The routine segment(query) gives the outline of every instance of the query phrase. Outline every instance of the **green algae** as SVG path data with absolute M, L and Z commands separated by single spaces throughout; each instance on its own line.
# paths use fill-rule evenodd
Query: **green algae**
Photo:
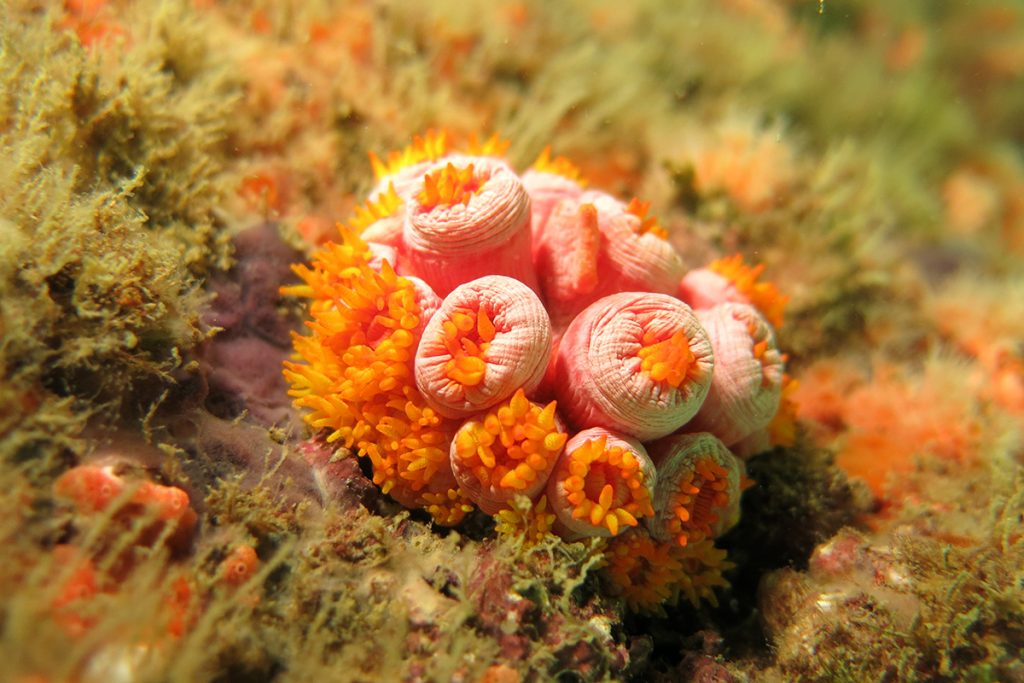
M 211 268 L 227 263 L 228 252 L 215 210 L 229 174 L 226 144 L 238 86 L 214 63 L 200 26 L 167 6 L 148 14 L 139 6 L 138 41 L 111 54 L 83 49 L 72 36 L 56 27 L 57 17 L 32 11 L 31 4 L 6 3 L 0 40 L 0 149 L 0 223 L 3 233 L 3 368 L 5 387 L 20 396 L 4 405 L 19 406 L 57 439 L 70 437 L 91 414 L 102 411 L 141 418 L 187 368 L 186 353 L 206 336 L 197 319 L 205 298 L 198 279 Z M 13 443 L 5 451 L 17 451 L 20 445 Z

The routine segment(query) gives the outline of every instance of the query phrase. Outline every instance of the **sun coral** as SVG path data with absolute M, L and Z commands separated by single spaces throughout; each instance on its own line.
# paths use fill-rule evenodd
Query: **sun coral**
M 443 297 L 461 283 L 488 275 L 504 275 L 515 278 L 536 290 L 537 286 L 531 258 L 530 209 L 529 195 L 515 172 L 504 162 L 491 157 L 448 157 L 428 170 L 412 189 L 407 203 L 401 250 L 401 265 L 408 273 L 421 277 Z
M 540 243 L 539 237 L 544 233 L 546 224 L 551 213 L 562 200 L 570 200 L 578 198 L 583 191 L 586 184 L 577 168 L 567 159 L 563 157 L 551 158 L 551 147 L 546 147 L 530 169 L 523 173 L 522 181 L 531 199 L 531 228 L 533 236 L 534 257 L 536 260 L 536 250 Z
M 463 417 L 487 409 L 508 398 L 519 388 L 532 393 L 543 377 L 551 347 L 551 327 L 544 306 L 535 293 L 519 281 L 503 276 L 488 276 L 461 285 L 445 298 L 437 314 L 432 317 L 417 348 L 415 359 L 416 384 L 429 404 L 442 415 L 453 418 Z
M 508 507 L 500 510 L 494 516 L 496 523 L 495 528 L 499 534 L 522 539 L 523 544 L 529 546 L 535 545 L 552 535 L 556 517 L 548 508 L 548 498 L 543 495 L 535 502 L 522 495 L 516 495 Z
M 758 281 L 764 268 L 763 263 L 752 267 L 745 264 L 742 255 L 736 254 L 730 257 L 715 260 L 705 268 L 690 271 L 679 283 L 678 296 L 696 310 L 707 309 L 723 303 L 742 303 L 752 305 L 776 328 L 781 327 L 788 298 L 780 293 L 774 283 Z
M 715 593 L 716 589 L 729 587 L 729 583 L 721 574 L 734 568 L 735 564 L 726 560 L 727 552 L 714 546 L 709 539 L 674 550 L 675 559 L 683 566 L 683 578 L 675 588 L 674 601 L 683 596 L 693 607 L 697 607 L 702 600 L 717 607 L 718 601 Z
M 726 562 L 710 541 L 737 521 L 744 466 L 711 434 L 676 437 L 686 443 L 716 444 L 691 457 L 667 457 L 656 467 L 642 443 L 682 429 L 701 430 L 694 418 L 731 440 L 768 432 L 779 402 L 783 363 L 770 328 L 749 303 L 779 322 L 786 299 L 738 256 L 712 263 L 709 283 L 687 289 L 700 306 L 731 302 L 699 313 L 676 297 L 685 272 L 684 263 L 646 201 L 625 201 L 587 188 L 577 168 L 546 150 L 521 178 L 502 157 L 506 145 L 496 138 L 456 149 L 445 134 L 429 133 L 402 152 L 372 160 L 378 184 L 350 222 L 362 237 L 343 227 L 340 242 L 324 244 L 310 265 L 293 268 L 304 283 L 281 291 L 310 300 L 308 334 L 294 336 L 296 358 L 284 365 L 292 397 L 318 438 L 370 458 L 374 483 L 403 506 L 425 508 L 438 523 L 456 525 L 475 506 L 495 517 L 498 531 L 534 545 L 554 533 L 570 540 L 585 536 L 613 537 L 607 576 L 634 609 L 655 610 L 664 602 L 712 600 Z M 780 440 L 792 438 L 792 419 L 788 412 L 775 428 Z M 705 330 L 701 316 L 714 328 L 717 342 Z M 723 310 L 736 330 L 717 320 Z M 708 402 L 718 376 L 717 399 Z
M 556 412 L 556 402 L 552 401 L 545 406 L 530 402 L 521 388 L 508 401 L 474 419 L 467 420 L 458 430 L 451 447 L 451 466 L 462 489 L 485 512 L 492 514 L 507 506 L 517 493 L 533 499 L 542 491 L 568 436 Z
M 761 315 L 751 305 L 726 303 L 708 310 L 696 312 L 712 344 L 715 359 L 714 370 L 707 397 L 694 418 L 687 426 L 688 431 L 706 431 L 714 434 L 729 446 L 768 426 L 776 414 L 780 403 L 783 370 L 783 358 L 777 347 L 773 331 Z
M 556 391 L 568 419 L 578 428 L 602 426 L 644 441 L 669 434 L 688 422 L 699 410 L 707 394 L 715 361 L 707 336 L 690 307 L 673 297 L 654 293 L 623 293 L 605 297 L 589 307 L 573 320 L 559 343 L 556 373 Z
M 422 136 L 414 136 L 412 142 L 402 150 L 389 152 L 383 161 L 375 152 L 371 151 L 369 157 L 378 184 L 377 190 L 371 193 L 371 197 L 390 187 L 397 187 L 403 196 L 411 189 L 430 163 L 434 162 L 448 154 L 451 149 L 449 134 L 444 130 L 437 131 L 429 130 Z
M 711 541 L 704 541 L 685 548 L 657 542 L 643 530 L 634 530 L 611 540 L 605 553 L 606 565 L 602 571 L 610 585 L 612 593 L 622 598 L 630 611 L 665 615 L 665 605 L 676 605 L 680 597 L 684 597 L 695 607 L 703 600 L 717 606 L 714 590 L 730 585 L 721 574 L 735 565 L 725 560 L 726 552 L 715 547 Z
M 294 269 L 306 284 L 284 289 L 286 293 L 311 298 L 312 336 L 295 335 L 294 345 L 304 363 L 286 362 L 285 370 L 296 405 L 310 410 L 304 418 L 315 429 L 329 429 L 328 442 L 338 441 L 372 460 L 374 480 L 384 492 L 416 505 L 427 504 L 424 493 L 439 494 L 442 498 L 429 501 L 438 517 L 461 519 L 462 503 L 447 504 L 448 490 L 454 486 L 447 453 L 456 425 L 436 414 L 416 388 L 413 373 L 413 358 L 424 323 L 421 302 L 429 288 L 419 289 L 411 279 L 399 277 L 385 260 L 379 273 L 370 267 L 372 253 L 364 241 L 345 231 L 342 244 L 328 243 L 314 258 L 312 269 L 300 265 Z
M 563 326 L 582 310 L 600 298 L 614 293 L 639 291 L 674 294 L 685 270 L 681 257 L 667 239 L 667 233 L 653 217 L 648 216 L 648 205 L 633 199 L 628 205 L 605 193 L 589 190 L 572 199 L 565 199 L 552 209 L 542 230 L 535 228 L 533 252 L 544 296 L 556 326 Z
M 632 612 L 663 612 L 662 605 L 670 601 L 676 593 L 676 588 L 685 579 L 682 565 L 674 555 L 672 545 L 657 542 L 641 529 L 621 535 L 610 542 L 605 554 L 606 562 L 603 572 L 611 585 L 613 594 L 620 595 Z
M 797 415 L 798 409 L 795 397 L 801 383 L 785 373 L 783 375 L 779 410 L 769 424 L 767 429 L 770 445 L 791 447 L 796 442 L 797 426 Z
M 706 433 L 669 436 L 650 445 L 651 455 L 658 469 L 658 480 L 653 499 L 654 514 L 647 519 L 647 527 L 654 538 L 661 540 L 673 540 L 681 547 L 719 536 L 739 521 L 740 497 L 745 471 L 741 462 L 713 435 Z
M 599 428 L 592 428 L 580 432 L 569 439 L 548 483 L 548 497 L 561 527 L 560 533 L 567 538 L 582 536 L 617 536 L 622 529 L 637 526 L 638 520 L 655 514 L 651 505 L 657 475 L 644 447 L 636 440 Z

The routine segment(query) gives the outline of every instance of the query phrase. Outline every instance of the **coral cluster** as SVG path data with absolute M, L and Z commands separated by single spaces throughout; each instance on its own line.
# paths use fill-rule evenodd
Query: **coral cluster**
M 385 161 L 373 156 L 377 186 L 337 243 L 330 242 L 314 255 L 312 266 L 294 267 L 303 282 L 282 291 L 309 299 L 309 335 L 295 335 L 296 358 L 284 364 L 296 405 L 327 443 L 336 443 L 371 462 L 374 483 L 402 505 L 427 509 L 437 523 L 454 526 L 475 507 L 500 519 L 504 528 L 549 529 L 568 541 L 591 536 L 614 538 L 607 574 L 632 607 L 654 610 L 665 599 L 709 597 L 727 564 L 710 543 L 738 522 L 740 493 L 746 483 L 744 462 L 728 449 L 748 455 L 770 445 L 769 429 L 781 405 L 784 371 L 772 324 L 781 324 L 785 299 L 737 256 L 687 274 L 683 259 L 646 205 L 587 188 L 572 164 L 548 151 L 521 176 L 500 155 L 505 146 L 495 138 L 457 150 L 445 134 L 428 133 Z M 534 502 L 536 513 L 515 506 L 521 495 Z
M 0 15 L 0 513 L 0 679 L 16 681 L 206 680 L 503 681 L 566 680 L 1021 680 L 1024 547 L 1024 319 L 1013 304 L 1024 296 L 1024 88 L 1024 9 L 1008 0 L 806 3 L 783 0 L 392 3 L 380 0 L 4 0 Z M 310 243 L 323 247 L 309 284 L 315 315 L 278 292 Z M 712 309 L 723 300 L 755 306 L 779 337 Z M 732 444 L 727 432 L 772 406 L 778 377 L 782 394 L 769 425 Z M 453 135 L 428 135 L 406 150 L 363 159 L 442 119 Z M 303 313 L 314 324 L 288 377 L 279 372 Z M 630 331 L 596 306 L 609 297 L 641 327 L 660 320 L 666 329 Z M 734 384 L 753 392 L 728 421 L 715 416 Z M 609 403 L 610 394 L 656 387 L 662 402 Z M 451 144 L 487 128 L 506 131 L 515 143 Z M 725 347 L 715 334 L 747 328 L 749 343 Z M 335 218 L 348 216 L 349 235 L 333 246 Z M 547 151 L 523 171 L 549 140 L 582 170 Z M 623 363 L 601 364 L 608 350 L 624 350 Z M 306 393 L 292 407 L 287 385 Z

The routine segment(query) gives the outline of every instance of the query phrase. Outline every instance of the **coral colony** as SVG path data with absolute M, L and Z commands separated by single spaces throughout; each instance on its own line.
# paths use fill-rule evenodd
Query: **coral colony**
M 568 541 L 589 537 L 607 537 L 604 573 L 611 591 L 637 611 L 660 611 L 665 602 L 715 600 L 713 589 L 726 584 L 720 573 L 731 566 L 713 541 L 738 522 L 740 494 L 749 484 L 743 459 L 787 438 L 783 358 L 774 339 L 787 300 L 736 255 L 691 272 L 645 204 L 589 189 L 572 164 L 545 151 L 532 168 L 519 175 L 502 157 L 505 146 L 495 138 L 457 151 L 446 134 L 428 133 L 402 152 L 371 158 L 378 182 L 365 205 L 341 231 L 341 241 L 324 245 L 308 265 L 293 268 L 303 282 L 283 292 L 308 300 L 308 333 L 294 336 L 295 358 L 284 366 L 292 397 L 319 438 L 371 462 L 374 483 L 403 506 L 425 509 L 438 524 L 455 526 L 475 508 L 497 518 L 499 532 L 520 535 L 527 544 L 551 532 Z

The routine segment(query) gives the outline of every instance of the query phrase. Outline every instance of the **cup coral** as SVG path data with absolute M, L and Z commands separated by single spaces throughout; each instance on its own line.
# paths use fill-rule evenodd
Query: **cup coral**
M 679 283 L 678 296 L 696 310 L 708 309 L 723 303 L 742 303 L 752 305 L 776 328 L 781 327 L 788 298 L 780 293 L 774 283 L 758 281 L 763 270 L 763 264 L 752 267 L 745 264 L 741 253 L 715 260 L 706 267 L 693 270 L 686 274 Z
M 545 148 L 529 170 L 523 173 L 522 180 L 531 198 L 531 227 L 534 237 L 534 247 L 539 244 L 538 236 L 544 232 L 545 226 L 552 211 L 562 200 L 570 200 L 578 198 L 584 190 L 586 184 L 577 168 L 565 157 L 551 157 L 550 146 Z
M 461 283 L 487 275 L 498 274 L 513 277 L 533 288 L 537 288 L 530 250 L 530 199 L 521 181 L 508 165 L 499 160 L 485 157 L 449 157 L 432 166 L 414 187 L 408 200 L 400 255 L 408 271 L 424 279 L 439 295 L 444 296 Z
M 460 427 L 451 445 L 451 464 L 457 480 L 470 499 L 484 511 L 492 514 L 507 506 L 514 495 L 521 494 L 533 499 L 542 491 L 567 438 L 563 424 L 556 414 L 554 401 L 543 407 L 528 400 L 520 388 L 510 400 L 476 419 L 470 419 Z
M 489 408 L 509 397 L 519 388 L 531 393 L 542 380 L 551 346 L 550 323 L 543 304 L 533 291 L 517 280 L 503 276 L 487 276 L 459 286 L 445 298 L 438 312 L 428 324 L 416 352 L 415 369 L 417 386 L 431 406 L 441 414 L 453 418 L 464 417 Z
M 556 369 L 556 391 L 567 417 L 576 428 L 599 426 L 619 431 L 642 441 L 667 435 L 686 424 L 700 409 L 711 383 L 714 356 L 708 337 L 693 311 L 685 304 L 670 295 L 640 292 L 615 294 L 597 301 L 574 319 L 560 341 Z
M 591 190 L 582 193 L 576 198 L 561 200 L 549 213 L 543 228 L 534 228 L 534 257 L 543 292 L 556 325 L 564 325 L 583 309 L 600 298 L 613 293 L 641 291 L 674 294 L 685 271 L 680 255 L 667 240 L 667 234 L 657 221 L 648 215 L 649 205 L 634 199 L 628 205 L 605 193 Z
M 716 437 L 707 433 L 669 436 L 651 445 L 652 456 L 658 468 L 659 478 L 654 495 L 654 514 L 647 519 L 647 526 L 653 537 L 663 540 L 673 539 L 682 547 L 721 535 L 738 522 L 743 464 Z
M 312 269 L 299 265 L 294 270 L 306 283 L 285 289 L 287 293 L 310 298 L 311 336 L 295 336 L 295 350 L 304 363 L 285 362 L 285 371 L 296 405 L 309 410 L 304 419 L 315 429 L 328 429 L 327 442 L 339 442 L 372 460 L 374 481 L 383 491 L 412 505 L 435 505 L 435 518 L 449 520 L 461 519 L 462 503 L 444 487 L 449 480 L 454 484 L 448 457 L 449 443 L 457 425 L 436 414 L 416 388 L 413 373 L 413 359 L 423 325 L 424 310 L 430 310 L 432 292 L 424 285 L 418 287 L 412 278 L 399 277 L 386 261 L 379 273 L 369 266 L 373 255 L 366 243 L 346 232 L 343 244 L 328 244 L 315 256 Z M 442 497 L 427 500 L 427 493 Z
M 729 586 L 721 573 L 732 568 L 733 564 L 725 560 L 725 551 L 715 548 L 709 540 L 685 547 L 661 544 L 641 529 L 625 534 L 611 541 L 605 554 L 606 562 L 603 573 L 613 593 L 622 597 L 628 608 L 633 612 L 665 614 L 664 604 L 676 606 L 682 596 L 695 606 L 703 599 L 717 606 L 714 589 Z
M 673 546 L 659 543 L 642 530 L 626 534 L 614 540 L 605 554 L 606 562 L 604 573 L 612 587 L 612 591 L 622 597 L 632 612 L 663 612 L 662 605 L 671 601 L 676 592 L 675 588 L 685 579 L 682 566 L 673 554 Z
M 501 510 L 494 515 L 496 531 L 500 534 L 519 539 L 527 546 L 536 545 L 552 534 L 556 518 L 548 509 L 548 499 L 544 494 L 535 502 L 522 495 L 514 497 L 510 507 Z
M 691 431 L 710 431 L 729 446 L 768 426 L 779 408 L 784 371 L 783 358 L 776 345 L 773 331 L 761 315 L 750 305 L 727 303 L 696 313 L 711 340 L 715 358 L 714 372 L 706 399 L 687 429 Z
M 613 589 L 634 609 L 657 610 L 663 602 L 710 600 L 728 564 L 712 540 L 737 520 L 743 465 L 722 443 L 766 433 L 779 405 L 782 363 L 770 326 L 749 303 L 777 322 L 785 301 L 772 286 L 756 282 L 760 267 L 747 268 L 738 257 L 712 266 L 713 282 L 685 286 L 683 260 L 644 201 L 625 202 L 587 187 L 575 166 L 547 150 L 521 178 L 505 161 L 497 138 L 462 150 L 445 134 L 428 133 L 402 152 L 372 159 L 378 184 L 336 243 L 327 243 L 313 256 L 313 265 L 293 268 L 303 282 L 282 291 L 309 299 L 309 334 L 294 336 L 296 357 L 284 365 L 293 398 L 320 439 L 370 459 L 374 483 L 403 506 L 425 508 L 439 524 L 455 525 L 475 507 L 496 517 L 498 530 L 535 544 L 555 533 L 569 540 L 586 536 L 610 537 L 606 574 Z M 677 296 L 685 290 L 701 311 L 696 311 Z
M 637 526 L 638 519 L 654 515 L 651 504 L 657 473 L 644 447 L 637 440 L 600 428 L 591 428 L 579 432 L 569 440 L 548 483 L 548 497 L 565 537 L 594 536 L 615 536 L 623 529 Z

